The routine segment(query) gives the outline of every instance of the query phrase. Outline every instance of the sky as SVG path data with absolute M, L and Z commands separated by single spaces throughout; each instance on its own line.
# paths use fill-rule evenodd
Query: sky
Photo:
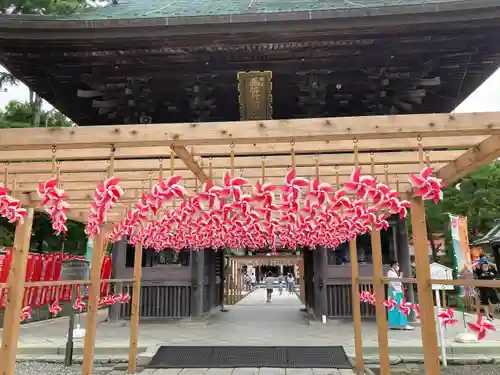
M 474 92 L 455 109 L 455 112 L 489 112 L 500 111 L 500 90 L 497 89 L 500 85 L 500 69 L 499 69 L 492 75 Z M 17 86 L 12 86 L 8 88 L 6 92 L 0 92 L 0 108 L 4 108 L 11 100 L 27 101 L 29 98 L 29 90 L 24 84 L 20 84 Z M 44 109 L 50 109 L 53 107 L 48 103 L 44 101 Z M 0 66 L 0 71 L 6 71 L 3 67 Z

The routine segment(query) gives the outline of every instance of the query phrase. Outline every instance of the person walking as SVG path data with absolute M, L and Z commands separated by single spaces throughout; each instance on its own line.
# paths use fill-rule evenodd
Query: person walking
M 494 312 L 497 306 L 500 302 L 500 300 L 495 289 L 491 287 L 478 287 L 480 303 L 484 311 L 486 317 L 491 321 L 494 319 Z M 475 275 L 478 280 L 493 280 L 498 277 L 498 273 L 495 267 L 488 262 L 485 258 L 478 260 L 478 265 L 475 271 Z
M 290 273 L 288 273 L 286 281 L 287 283 L 287 288 L 289 295 L 292 295 L 295 291 L 295 280 L 292 274 Z
M 408 325 L 408 320 L 405 314 L 396 307 L 388 312 L 388 318 L 389 328 L 392 329 L 413 330 L 412 326 Z M 399 281 L 390 281 L 388 288 L 388 298 L 392 298 L 399 306 L 404 298 L 402 283 Z M 399 270 L 399 264 L 395 261 L 391 261 L 389 270 L 387 273 L 387 278 L 401 278 L 402 274 Z
M 275 281 L 273 276 L 272 278 L 272 273 L 270 272 L 268 272 L 265 279 L 266 291 L 267 297 L 266 301 L 267 303 L 271 303 L 273 291 L 274 289 L 274 283 Z
M 284 295 L 283 294 L 283 289 L 285 281 L 285 279 L 283 275 L 280 275 L 278 278 L 278 291 L 280 296 Z

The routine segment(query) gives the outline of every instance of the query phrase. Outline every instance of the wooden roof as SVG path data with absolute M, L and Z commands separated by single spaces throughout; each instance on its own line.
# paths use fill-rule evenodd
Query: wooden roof
M 368 16 L 368 8 L 339 9 L 334 2 L 318 6 L 318 10 L 276 13 L 243 13 L 239 16 L 181 17 L 177 20 L 148 14 L 144 17 L 117 19 L 112 16 L 86 20 L 83 15 L 74 20 L 23 16 L 0 17 L 0 62 L 30 87 L 79 125 L 107 125 L 148 121 L 160 123 L 240 121 L 237 75 L 240 71 L 272 71 L 272 118 L 294 118 L 450 112 L 494 71 L 500 63 L 500 47 L 496 40 L 500 30 L 500 7 L 488 0 L 433 3 L 418 5 L 396 0 L 387 3 L 406 6 L 381 6 Z M 124 3 L 104 8 L 101 12 L 117 12 L 128 5 Z M 300 9 L 305 8 L 312 2 L 299 2 Z M 172 9 L 186 2 L 175 2 Z
M 443 114 L 286 120 L 276 120 L 196 124 L 128 125 L 101 127 L 14 129 L 0 129 L 0 158 L 5 164 L 9 187 L 15 187 L 16 195 L 27 205 L 37 205 L 39 200 L 35 192 L 37 184 L 52 176 L 52 154 L 57 158 L 62 186 L 69 194 L 70 218 L 85 221 L 94 187 L 106 177 L 110 149 L 115 148 L 115 175 L 121 177 L 125 194 L 110 216 L 111 221 L 119 220 L 128 206 L 136 201 L 142 189 L 148 191 L 150 182 L 155 183 L 158 176 L 161 162 L 164 178 L 170 175 L 170 155 L 174 151 L 173 168 L 174 174 L 183 176 L 186 188 L 191 192 L 198 190 L 211 173 L 216 183 L 220 183 L 224 172 L 230 169 L 230 150 L 234 151 L 235 174 L 245 176 L 251 185 L 262 179 L 263 171 L 268 182 L 279 185 L 292 163 L 290 153 L 293 144 L 298 175 L 312 178 L 319 174 L 321 181 L 334 185 L 343 183 L 348 179 L 354 164 L 353 149 L 357 146 L 359 163 L 365 173 L 371 173 L 371 166 L 379 181 L 387 183 L 404 194 L 410 189 L 407 179 L 409 172 L 418 173 L 426 163 L 435 169 L 436 175 L 449 184 L 482 165 L 500 157 L 500 113 L 483 113 L 479 114 Z

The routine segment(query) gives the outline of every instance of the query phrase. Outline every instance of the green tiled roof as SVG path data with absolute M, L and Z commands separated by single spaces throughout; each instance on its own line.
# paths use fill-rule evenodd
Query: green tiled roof
M 119 4 L 96 9 L 87 9 L 66 18 L 67 19 L 93 20 L 118 19 L 158 18 L 178 17 L 211 16 L 276 13 L 329 10 L 356 9 L 411 5 L 447 3 L 454 2 L 453 0 L 323 0 L 203 0 L 118 0 Z

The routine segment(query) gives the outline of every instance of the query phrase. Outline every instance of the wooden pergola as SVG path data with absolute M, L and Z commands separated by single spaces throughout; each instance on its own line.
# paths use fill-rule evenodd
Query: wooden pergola
M 112 225 L 123 218 L 126 208 L 138 200 L 142 190 L 148 190 L 151 182 L 170 173 L 183 176 L 185 186 L 190 193 L 201 189 L 201 184 L 211 177 L 218 183 L 226 171 L 243 176 L 252 184 L 263 179 L 270 183 L 279 185 L 288 169 L 294 165 L 299 176 L 308 177 L 320 176 L 321 181 L 339 186 L 348 179 L 354 166 L 359 166 L 411 199 L 417 273 L 417 279 L 405 279 L 405 282 L 418 284 L 426 373 L 439 375 L 439 359 L 431 283 L 451 283 L 442 280 L 431 280 L 427 252 L 425 214 L 422 199 L 413 197 L 407 178 L 409 173 L 417 173 L 427 164 L 444 183 L 451 184 L 477 168 L 500 157 L 500 113 L 475 114 L 437 114 L 279 120 L 172 124 L 101 126 L 66 128 L 0 129 L 0 163 L 5 162 L 5 180 L 13 195 L 29 208 L 29 215 L 16 229 L 11 276 L 8 281 L 9 299 L 6 310 L 1 354 L 2 374 L 13 375 L 19 330 L 19 322 L 26 265 L 33 214 L 39 203 L 35 190 L 38 183 L 45 181 L 55 174 L 60 176 L 61 186 L 69 196 L 69 219 L 85 222 L 93 189 L 111 173 L 121 178 L 120 186 L 125 190 L 125 194 L 109 216 L 103 232 L 96 239 L 90 280 L 77 283 L 89 285 L 89 308 L 82 375 L 90 375 L 92 371 L 102 240 Z M 384 286 L 389 280 L 383 276 L 380 231 L 372 231 L 371 235 L 374 267 L 373 282 L 377 300 L 376 311 L 379 338 L 381 374 L 389 374 L 387 323 L 383 304 Z M 352 267 L 354 332 L 356 344 L 356 369 L 359 375 L 363 371 L 361 326 L 356 245 L 355 240 L 350 243 Z M 139 302 L 139 293 L 134 293 L 131 320 L 131 342 L 129 372 L 135 372 Z M 135 251 L 134 290 L 139 291 L 142 251 Z M 465 285 L 463 280 L 452 283 Z

